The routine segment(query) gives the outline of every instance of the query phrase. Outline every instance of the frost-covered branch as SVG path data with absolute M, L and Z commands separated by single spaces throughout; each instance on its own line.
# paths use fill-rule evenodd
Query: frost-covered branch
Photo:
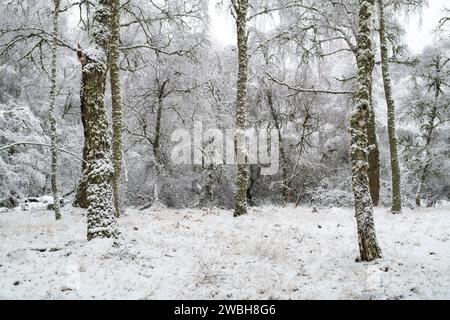
M 329 90 L 325 89 L 307 88 L 295 87 L 274 77 L 270 74 L 266 72 L 267 77 L 272 81 L 289 89 L 297 92 L 298 93 L 311 93 L 322 94 L 343 95 L 352 95 L 356 92 L 352 91 L 345 91 Z
M 11 148 L 18 145 L 31 145 L 38 146 L 53 147 L 49 144 L 40 143 L 34 142 L 16 142 L 2 147 L 0 147 L 0 151 L 3 151 Z M 75 154 L 71 152 L 60 148 L 55 148 L 59 151 L 70 155 L 74 157 L 83 162 L 84 162 L 84 160 Z

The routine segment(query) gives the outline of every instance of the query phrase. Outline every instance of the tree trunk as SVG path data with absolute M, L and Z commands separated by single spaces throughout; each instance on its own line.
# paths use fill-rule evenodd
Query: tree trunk
M 160 153 L 159 146 L 160 148 L 161 130 L 161 125 L 163 106 L 163 98 L 159 96 L 158 100 L 158 104 L 156 117 L 155 130 L 153 144 L 152 148 L 153 152 L 154 159 L 156 166 L 156 170 L 158 174 L 160 173 L 161 165 L 162 165 L 160 157 Z M 162 92 L 161 95 L 163 94 Z
M 372 88 L 370 88 L 369 108 L 367 127 L 367 133 L 368 145 L 371 146 L 368 156 L 368 163 L 369 167 L 368 170 L 369 188 L 373 206 L 378 206 L 380 194 L 380 168 L 379 151 L 379 147 L 377 138 L 376 133 L 376 128 L 375 115 L 372 98 Z
M 51 50 L 52 54 L 51 61 L 51 85 L 49 101 L 49 118 L 51 130 L 51 186 L 54 202 L 53 208 L 55 213 L 55 219 L 58 220 L 61 218 L 60 205 L 60 200 L 57 183 L 57 137 L 56 118 L 54 112 L 56 94 L 57 58 L 57 49 L 59 11 L 60 9 L 60 0 L 54 0 L 53 33 Z
M 382 70 L 382 75 L 383 79 L 385 96 L 387 105 L 387 122 L 390 151 L 392 195 L 391 213 L 401 213 L 401 179 L 398 155 L 398 148 L 395 123 L 395 106 L 392 94 L 392 90 L 391 83 L 389 66 L 387 42 L 385 26 L 384 7 L 383 0 L 378 0 L 379 14 L 379 30 Z
M 92 37 L 94 47 L 83 52 L 79 46 L 77 54 L 82 65 L 83 81 L 83 103 L 86 114 L 86 127 L 89 139 L 87 146 L 87 163 L 84 175 L 87 179 L 87 194 L 89 202 L 87 217 L 87 236 L 88 240 L 98 237 L 115 237 L 117 233 L 115 226 L 115 221 L 113 203 L 113 193 L 111 185 L 113 176 L 113 167 L 111 161 L 108 119 L 104 102 L 107 56 L 109 10 L 109 2 L 105 0 L 99 0 L 96 4 L 96 8 L 93 19 Z
M 422 195 L 425 182 L 428 169 L 429 165 L 428 164 L 424 164 L 426 165 L 423 165 L 420 171 L 420 174 L 418 183 L 418 187 L 416 192 L 415 201 L 417 207 L 420 207 L 421 205 L 421 195 Z M 429 158 L 429 154 L 427 153 L 426 157 Z
M 432 161 L 432 154 L 430 148 L 433 139 L 433 135 L 435 127 L 435 121 L 438 117 L 439 97 L 442 91 L 441 87 L 446 84 L 442 77 L 449 73 L 442 69 L 449 61 L 448 57 L 444 59 L 439 55 L 433 58 L 433 63 L 428 67 L 434 67 L 435 69 L 433 73 L 428 73 L 427 78 L 431 81 L 428 85 L 429 88 L 434 90 L 434 104 L 431 105 L 431 110 L 427 113 L 428 121 L 423 127 L 426 130 L 423 136 L 425 139 L 425 147 L 424 145 L 425 154 L 420 171 L 419 179 L 415 202 L 417 206 L 421 206 L 421 197 L 426 178 Z
M 356 219 L 360 256 L 361 261 L 371 261 L 381 257 L 381 251 L 377 242 L 373 218 L 373 207 L 370 193 L 367 173 L 369 165 L 367 160 L 369 151 L 367 131 L 370 109 L 370 91 L 372 79 L 372 73 L 374 65 L 374 55 L 370 36 L 371 32 L 371 19 L 374 6 L 374 0 L 360 0 L 359 7 L 358 46 L 357 58 L 358 68 L 358 89 L 356 93 L 356 106 L 350 117 L 351 145 L 352 177 L 353 189 L 355 201 L 355 215 Z
M 421 198 L 423 191 L 423 189 L 428 172 L 431 162 L 431 158 L 430 145 L 432 141 L 434 125 L 435 120 L 437 116 L 437 102 L 440 88 L 436 90 L 435 97 L 435 104 L 432 108 L 431 112 L 429 116 L 429 121 L 426 126 L 425 135 L 425 156 L 420 171 L 417 191 L 416 192 L 415 202 L 418 207 L 422 206 L 421 205 Z
M 158 99 L 158 104 L 156 118 L 154 138 L 152 148 L 155 165 L 155 173 L 156 177 L 155 179 L 153 188 L 154 192 L 153 199 L 154 197 L 154 202 L 159 202 L 159 188 L 158 184 L 159 184 L 162 174 L 164 174 L 163 169 L 163 165 L 161 161 L 160 154 L 161 125 L 162 114 L 163 108 L 163 100 L 164 90 L 165 84 L 160 89 L 160 95 Z
M 283 146 L 281 131 L 281 126 L 278 115 L 273 104 L 273 98 L 271 89 L 266 89 L 266 96 L 272 118 L 274 122 L 274 125 L 277 131 L 279 142 L 279 146 L 281 165 L 282 178 L 283 182 L 282 187 L 282 193 L 285 203 L 289 202 L 289 189 L 287 171 L 286 167 L 287 163 L 285 153 Z
M 236 132 L 235 143 L 237 166 L 237 173 L 235 185 L 235 192 L 234 197 L 235 201 L 234 216 L 236 217 L 247 213 L 247 202 L 246 195 L 249 171 L 246 161 L 245 133 L 246 117 L 246 97 L 248 70 L 247 37 L 246 25 L 248 6 L 248 0 L 233 0 L 236 17 L 237 36 L 238 58 L 237 100 L 236 107 Z
M 122 130 L 123 126 L 122 113 L 121 88 L 120 83 L 119 54 L 120 38 L 120 0 L 109 0 L 111 13 L 110 20 L 110 25 L 111 35 L 110 33 L 108 64 L 110 75 L 111 94 L 112 106 L 112 158 L 114 171 L 113 180 L 114 207 L 116 217 L 119 217 L 122 208 L 120 194 L 122 159 Z

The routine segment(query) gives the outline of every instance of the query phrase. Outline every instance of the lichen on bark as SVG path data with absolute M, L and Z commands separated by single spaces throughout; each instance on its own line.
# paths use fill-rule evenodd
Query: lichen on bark
M 122 103 L 120 85 L 119 53 L 120 37 L 120 0 L 110 0 L 110 37 L 108 54 L 108 63 L 110 75 L 112 109 L 112 152 L 114 173 L 113 178 L 114 205 L 116 218 L 120 215 L 122 204 L 122 200 L 120 196 L 121 186 L 122 156 L 122 130 L 123 126 L 122 111 Z
M 246 111 L 246 103 L 248 68 L 247 37 L 246 25 L 247 23 L 248 0 L 235 0 L 233 4 L 235 12 L 237 36 L 238 58 L 237 100 L 236 105 L 236 130 L 235 139 L 236 159 L 238 159 L 234 199 L 235 199 L 234 216 L 239 216 L 247 213 L 247 189 L 249 174 L 248 164 L 245 162 L 246 154 L 245 139 Z
M 87 133 L 86 153 L 87 163 L 83 173 L 86 182 L 88 207 L 87 220 L 87 236 L 88 240 L 99 237 L 113 237 L 117 236 L 114 213 L 112 184 L 113 172 L 110 150 L 109 125 L 104 101 L 105 95 L 105 78 L 107 63 L 107 46 L 109 37 L 108 30 L 109 9 L 108 1 L 98 0 L 93 19 L 92 38 L 93 46 L 85 50 L 78 48 L 77 54 L 82 66 L 82 104 L 85 109 L 85 129 Z
M 358 41 L 357 61 L 358 69 L 358 88 L 356 92 L 355 108 L 350 117 L 351 149 L 352 175 L 352 181 L 354 196 L 355 214 L 357 225 L 357 229 L 360 257 L 362 261 L 371 261 L 381 257 L 381 251 L 377 242 L 373 218 L 373 207 L 372 200 L 369 189 L 368 172 L 369 166 L 367 159 L 371 148 L 368 143 L 367 132 L 367 124 L 369 120 L 371 81 L 374 64 L 374 55 L 372 46 L 371 33 L 371 21 L 374 4 L 374 0 L 360 0 L 359 7 L 359 20 L 357 41 Z
M 401 202 L 401 177 L 398 156 L 398 145 L 396 133 L 395 114 L 395 105 L 392 93 L 392 89 L 390 75 L 390 70 L 388 56 L 388 45 L 386 33 L 384 6 L 383 0 L 377 0 L 379 11 L 379 37 L 380 39 L 381 65 L 385 96 L 387 107 L 387 124 L 389 140 L 391 172 L 391 213 L 400 213 L 402 209 Z

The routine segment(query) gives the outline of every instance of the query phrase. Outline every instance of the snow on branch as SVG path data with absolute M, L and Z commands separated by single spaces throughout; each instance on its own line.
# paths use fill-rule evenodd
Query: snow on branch
M 0 147 L 0 151 L 6 150 L 15 146 L 20 145 L 32 145 L 36 146 L 53 147 L 49 144 L 33 142 L 16 142 L 2 147 Z M 60 148 L 55 148 L 59 151 L 70 155 L 74 157 L 83 162 L 85 162 L 84 160 L 75 154 L 68 151 Z

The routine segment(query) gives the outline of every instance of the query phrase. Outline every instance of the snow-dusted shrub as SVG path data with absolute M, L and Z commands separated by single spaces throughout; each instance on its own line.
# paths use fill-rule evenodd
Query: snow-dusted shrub
M 316 189 L 314 189 L 309 192 L 311 197 L 311 203 L 316 206 L 325 207 L 349 207 L 353 205 L 353 194 L 349 190 L 333 188 L 328 188 L 321 186 Z
M 7 65 L 0 65 L 0 103 L 4 103 L 8 101 L 11 97 L 15 98 L 19 97 L 20 93 L 21 93 L 22 89 L 19 84 L 20 76 L 11 66 Z
M 0 171 L 2 178 L 0 181 L 0 196 L 6 196 L 12 192 L 14 192 L 24 195 L 31 195 L 36 196 L 45 193 L 49 173 L 48 152 L 44 147 L 25 145 L 17 145 L 0 152 Z M 17 142 L 49 143 L 46 136 L 39 120 L 30 109 L 30 106 L 22 102 L 11 99 L 4 103 L 0 103 L 0 145 L 5 146 Z

